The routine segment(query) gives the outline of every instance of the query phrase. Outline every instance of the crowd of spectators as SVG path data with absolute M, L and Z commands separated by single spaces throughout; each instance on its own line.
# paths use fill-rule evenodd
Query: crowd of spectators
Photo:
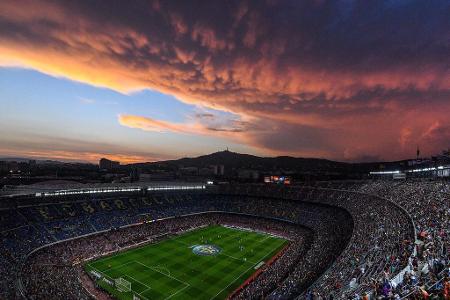
M 302 299 L 312 294 L 318 297 L 327 299 L 331 297 L 336 299 L 349 298 L 357 298 L 363 295 L 373 281 L 387 277 L 391 277 L 406 266 L 413 249 L 412 243 L 414 230 L 411 221 L 406 212 L 391 202 L 381 198 L 369 195 L 341 190 L 303 187 L 299 188 L 276 188 L 268 186 L 242 186 L 238 188 L 233 188 L 228 192 L 240 194 L 274 196 L 285 199 L 298 200 L 305 202 L 327 204 L 335 208 L 340 207 L 351 213 L 354 223 L 351 241 L 343 243 L 347 245 L 344 251 L 333 251 L 325 247 L 333 237 L 341 237 L 339 230 L 346 223 L 342 220 L 332 227 L 325 230 L 316 228 L 315 232 L 327 232 L 317 237 L 311 248 L 287 279 L 267 298 L 272 299 L 290 299 L 301 293 Z M 317 272 L 315 267 L 321 264 L 331 266 L 325 273 L 323 268 Z M 322 273 L 324 273 L 314 284 L 308 293 L 303 291 Z M 307 227 L 314 228 L 313 219 L 309 215 Z M 332 264 L 327 260 L 327 256 L 331 256 Z M 321 221 L 327 217 L 321 216 Z
M 175 194 L 161 194 L 153 195 L 143 198 L 87 200 L 69 203 L 62 202 L 22 208 L 16 208 L 16 212 L 26 220 L 25 226 L 36 231 L 28 236 L 26 245 L 17 251 L 14 257 L 14 273 L 10 268 L 4 271 L 8 273 L 6 278 L 14 279 L 21 276 L 20 267 L 30 250 L 48 243 L 93 233 L 117 228 L 131 224 L 178 215 L 208 211 L 218 211 L 242 213 L 263 217 L 276 218 L 302 225 L 311 229 L 314 233 L 314 240 L 321 243 L 314 247 L 325 249 L 323 259 L 315 256 L 317 263 L 312 266 L 311 275 L 307 279 L 294 285 L 299 286 L 305 286 L 313 280 L 316 275 L 324 271 L 334 260 L 336 253 L 340 253 L 351 235 L 352 229 L 352 218 L 345 210 L 332 207 L 275 198 L 269 199 L 244 195 L 234 195 L 219 193 Z M 275 282 L 288 275 L 284 266 L 293 262 L 301 255 L 293 255 L 290 250 L 286 253 L 293 259 L 285 261 L 284 265 L 280 263 L 274 265 L 273 272 L 266 272 L 279 275 L 271 277 L 272 287 L 278 286 Z M 6 248 L 4 257 L 18 248 L 13 244 L 5 243 Z M 140 239 L 131 234 L 128 240 L 122 243 L 131 243 Z M 26 293 L 39 293 L 37 289 L 29 288 Z M 16 233 L 21 232 L 20 228 L 14 228 L 9 231 Z M 21 245 L 21 237 L 17 236 L 16 244 Z M 265 274 L 260 278 L 268 280 L 269 276 Z M 8 288 L 9 294 L 7 298 L 11 297 L 11 288 Z M 66 257 L 61 252 L 57 257 Z M 57 281 L 49 281 L 50 285 Z M 41 282 L 35 286 L 43 286 Z M 106 222 L 101 227 L 101 221 Z M 276 266 L 283 271 L 277 271 Z M 260 293 L 253 288 L 254 293 Z
M 396 203 L 405 209 L 412 217 L 416 225 L 415 253 L 408 261 L 408 270 L 400 281 L 395 284 L 383 281 L 373 283 L 373 295 L 382 296 L 388 292 L 415 299 L 428 298 L 434 297 L 439 299 L 444 298 L 444 292 L 449 298 L 450 254 L 450 184 L 444 181 L 412 180 L 410 181 L 382 181 L 368 182 L 358 185 L 352 184 L 347 189 L 353 190 L 382 197 Z M 335 183 L 338 187 L 343 184 Z
M 132 245 L 143 241 L 151 242 L 162 234 L 168 234 L 197 227 L 205 224 L 208 219 L 200 215 L 199 217 L 168 219 L 163 221 L 144 224 L 117 229 L 112 229 L 109 231 L 59 243 L 50 247 L 46 247 L 30 256 L 27 261 L 27 267 L 23 269 L 22 278 L 26 294 L 32 299 L 48 299 L 49 295 L 59 299 L 89 299 L 89 294 L 83 287 L 79 279 L 79 274 L 82 270 L 81 262 L 99 256 L 103 254 L 121 250 L 127 245 Z
M 393 277 L 407 265 L 408 259 L 413 251 L 413 234 L 414 230 L 407 214 L 391 203 L 371 196 L 351 193 L 333 192 L 329 190 L 322 190 L 323 198 L 329 197 L 334 199 L 336 205 L 346 208 L 354 216 L 355 225 L 352 240 L 344 252 L 337 259 L 334 265 L 323 275 L 310 292 L 326 297 L 358 299 L 366 293 L 368 288 L 373 281 Z
M 236 226 L 249 229 L 264 231 L 283 236 L 291 241 L 288 250 L 292 248 L 297 250 L 302 247 L 307 248 L 307 241 L 310 231 L 297 225 L 269 219 L 259 219 L 249 216 L 218 213 L 205 213 L 181 217 L 166 219 L 160 221 L 132 226 L 68 241 L 44 248 L 30 256 L 27 262 L 27 268 L 24 269 L 22 277 L 26 293 L 33 299 L 48 299 L 49 295 L 59 299 L 90 299 L 90 292 L 86 290 L 79 278 L 82 271 L 81 262 L 114 252 L 123 250 L 124 245 L 136 245 L 141 242 L 151 243 L 169 235 L 175 234 L 203 226 L 218 224 Z M 270 278 L 265 277 L 257 278 L 255 282 L 265 279 L 267 283 Z M 264 273 L 271 274 L 271 265 Z
M 215 222 L 265 230 L 288 236 L 292 242 L 283 254 L 250 283 L 232 296 L 237 299 L 394 299 L 425 299 L 429 297 L 442 297 L 449 288 L 449 250 L 450 185 L 444 182 L 410 181 L 366 181 L 362 182 L 318 182 L 314 186 L 286 187 L 262 185 L 231 185 L 204 192 L 186 193 L 158 193 L 142 196 L 84 198 L 68 201 L 59 198 L 55 202 L 0 210 L 1 241 L 0 248 L 0 298 L 13 299 L 24 293 L 31 299 L 49 299 L 48 295 L 66 299 L 85 299 L 90 297 L 80 280 L 83 276 L 81 265 L 85 259 L 141 243 L 151 242 L 158 236 L 177 232 Z M 210 213 L 182 218 L 178 216 L 203 212 L 228 212 L 256 216 L 260 218 L 219 216 Z M 62 241 L 33 253 L 28 254 L 38 247 Z M 284 221 L 283 226 L 277 225 L 274 219 Z

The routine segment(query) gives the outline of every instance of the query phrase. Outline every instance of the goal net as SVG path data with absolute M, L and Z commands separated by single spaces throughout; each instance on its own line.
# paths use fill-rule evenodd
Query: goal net
M 123 292 L 127 292 L 131 291 L 131 282 L 128 281 L 121 277 L 116 279 L 115 280 L 115 286 L 118 291 Z

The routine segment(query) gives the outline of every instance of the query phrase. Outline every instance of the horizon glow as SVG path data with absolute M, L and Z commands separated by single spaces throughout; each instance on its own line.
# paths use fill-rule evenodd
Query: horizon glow
M 284 155 L 322 158 L 354 162 L 407 159 L 414 156 L 418 144 L 423 156 L 435 155 L 450 147 L 450 25 L 448 1 L 378 1 L 374 2 L 340 1 L 261 2 L 255 1 L 200 3 L 192 11 L 192 4 L 181 1 L 144 1 L 131 4 L 121 1 L 60 2 L 20 0 L 0 2 L 0 156 L 95 162 L 104 157 L 126 163 L 161 160 L 200 155 L 225 149 L 262 156 Z

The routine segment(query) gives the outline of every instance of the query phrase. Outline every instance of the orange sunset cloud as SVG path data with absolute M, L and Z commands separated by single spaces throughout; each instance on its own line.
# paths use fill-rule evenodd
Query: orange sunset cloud
M 190 122 L 178 124 L 143 116 L 120 115 L 119 121 L 123 126 L 151 131 L 169 131 L 174 133 L 213 135 L 238 141 L 273 153 L 303 155 L 311 154 L 340 159 L 358 159 L 366 152 L 387 159 L 404 157 L 408 153 L 407 145 L 424 141 L 428 129 L 437 121 L 442 128 L 450 127 L 450 122 L 440 111 L 449 110 L 450 82 L 448 48 L 445 16 L 435 7 L 434 21 L 430 22 L 425 11 L 414 24 L 408 20 L 408 7 L 379 5 L 374 8 L 362 3 L 353 6 L 350 14 L 337 3 L 299 3 L 290 7 L 281 3 L 257 3 L 244 1 L 228 5 L 208 4 L 193 13 L 190 6 L 156 1 L 129 6 L 125 5 L 107 6 L 93 11 L 84 3 L 35 2 L 22 0 L 0 2 L 0 66 L 16 65 L 126 93 L 144 89 L 150 89 L 174 96 L 181 101 L 203 107 L 231 112 L 246 121 L 245 130 L 214 130 L 200 123 Z M 427 140 L 427 151 L 434 152 L 446 147 L 447 130 L 436 130 L 433 138 Z M 374 12 L 378 9 L 385 10 L 398 17 L 380 17 Z M 415 113 L 425 105 L 432 109 L 421 115 Z M 379 123 L 378 129 L 363 125 Z M 270 146 L 269 141 L 274 139 L 281 141 Z M 270 15 L 274 10 L 280 14 L 277 18 Z M 295 131 L 297 135 L 287 134 L 286 129 Z

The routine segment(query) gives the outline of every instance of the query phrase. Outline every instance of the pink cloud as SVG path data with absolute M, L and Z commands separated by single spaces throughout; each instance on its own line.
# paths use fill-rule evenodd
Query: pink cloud
M 352 160 L 367 154 L 389 159 L 403 158 L 409 154 L 409 144 L 426 143 L 425 150 L 431 154 L 446 146 L 447 129 L 450 123 L 444 112 L 449 111 L 450 83 L 448 64 L 448 18 L 441 6 L 416 3 L 392 6 L 381 2 L 371 7 L 366 3 L 343 8 L 341 3 L 332 1 L 320 4 L 271 2 L 210 3 L 192 10 L 189 3 L 175 5 L 169 2 L 154 2 L 131 6 L 125 3 L 116 6 L 98 5 L 95 10 L 84 2 L 63 3 L 47 1 L 1 1 L 0 9 L 0 66 L 17 65 L 38 70 L 42 72 L 124 92 L 151 89 L 172 95 L 185 102 L 234 113 L 248 123 L 214 126 L 194 119 L 180 124 L 138 116 L 121 115 L 118 120 L 122 125 L 143 130 L 208 135 L 232 139 L 275 154 L 309 155 Z M 410 23 L 411 11 L 423 11 L 414 24 Z M 439 126 L 433 129 L 429 126 L 438 120 Z

